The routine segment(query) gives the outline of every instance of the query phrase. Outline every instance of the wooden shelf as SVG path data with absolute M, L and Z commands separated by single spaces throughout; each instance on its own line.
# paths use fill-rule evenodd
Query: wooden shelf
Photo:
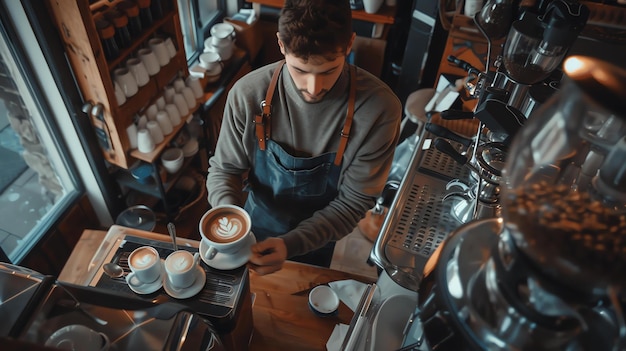
M 353 10 L 353 19 L 366 21 L 374 23 L 387 24 L 393 24 L 395 20 L 396 7 L 387 6 L 386 4 L 383 4 L 377 12 L 373 14 L 368 13 L 363 10 Z M 284 4 L 284 0 L 255 0 L 249 2 L 277 8 L 282 8 Z

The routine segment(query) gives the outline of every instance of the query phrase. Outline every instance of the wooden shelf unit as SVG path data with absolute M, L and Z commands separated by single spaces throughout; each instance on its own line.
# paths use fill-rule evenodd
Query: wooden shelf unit
M 151 27 L 145 28 L 140 36 L 134 39 L 130 47 L 121 51 L 118 57 L 110 61 L 106 59 L 95 22 L 102 14 L 103 8 L 116 6 L 121 0 L 101 0 L 91 4 L 89 0 L 46 0 L 46 5 L 58 29 L 78 85 L 85 101 L 103 104 L 103 122 L 90 115 L 93 126 L 107 131 L 111 150 L 102 150 L 107 162 L 128 169 L 135 161 L 132 156 L 126 129 L 134 120 L 135 116 L 148 106 L 162 94 L 164 87 L 177 77 L 185 77 L 189 74 L 184 51 L 182 34 L 176 1 L 170 0 L 162 2 L 168 5 L 163 17 L 155 20 Z M 177 51 L 175 55 L 166 66 L 162 67 L 158 74 L 150 78 L 148 84 L 140 88 L 136 94 L 130 97 L 121 106 L 117 103 L 112 75 L 115 69 L 123 66 L 126 60 L 132 57 L 138 49 L 147 45 L 147 40 L 155 36 L 171 38 Z M 150 162 L 155 161 L 158 156 L 156 153 L 143 160 Z

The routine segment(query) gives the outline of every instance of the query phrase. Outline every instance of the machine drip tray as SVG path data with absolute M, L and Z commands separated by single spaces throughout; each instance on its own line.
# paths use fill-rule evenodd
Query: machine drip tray
M 248 279 L 248 271 L 246 265 L 233 270 L 217 270 L 208 266 L 201 259 L 200 263 L 207 277 L 204 288 L 196 295 L 186 299 L 176 299 L 168 295 L 162 287 L 152 294 L 139 295 L 132 291 L 126 282 L 125 276 L 131 272 L 128 265 L 128 257 L 132 251 L 141 246 L 152 246 L 158 251 L 161 259 L 165 259 L 173 250 L 171 243 L 125 234 L 121 240 L 118 239 L 119 245 L 113 254 L 110 254 L 104 262 L 114 262 L 120 265 L 124 270 L 124 276 L 117 278 L 112 278 L 104 274 L 95 277 L 90 285 L 105 289 L 127 294 L 150 301 L 165 302 L 169 301 L 184 305 L 200 315 L 207 317 L 214 323 L 223 318 L 230 319 L 229 317 L 237 307 L 240 301 L 249 288 Z M 199 248 L 179 245 L 179 249 L 187 250 L 193 253 L 197 252 Z

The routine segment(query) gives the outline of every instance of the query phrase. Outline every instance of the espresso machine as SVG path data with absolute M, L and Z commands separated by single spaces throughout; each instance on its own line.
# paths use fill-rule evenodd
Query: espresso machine
M 462 184 L 455 180 L 449 184 L 445 200 L 452 202 L 453 216 L 463 223 L 473 219 L 499 217 L 501 209 L 500 194 L 502 172 L 511 142 L 532 112 L 557 91 L 562 74 L 558 67 L 583 28 L 589 15 L 587 7 L 579 3 L 568 0 L 556 0 L 537 4 L 536 8 L 528 8 L 513 21 L 513 8 L 509 0 L 494 0 L 487 3 L 474 17 L 476 25 L 488 40 L 489 47 L 485 73 L 463 61 L 449 56 L 449 62 L 468 70 L 468 90 L 471 97 L 477 99 L 476 109 L 470 114 L 456 111 L 444 111 L 441 115 L 442 119 L 474 118 L 480 121 L 479 133 L 472 147 L 465 150 L 458 150 L 444 140 L 437 140 L 436 147 L 470 169 L 472 177 L 468 183 Z M 506 36 L 494 65 L 490 63 L 492 39 Z
M 502 174 L 501 189 L 501 217 L 469 221 L 454 231 L 430 258 L 419 288 L 419 305 L 409 328 L 420 332 L 407 332 L 406 349 L 427 350 L 570 350 L 626 350 L 626 300 L 624 272 L 626 268 L 626 112 L 626 70 L 590 57 L 571 56 L 563 63 L 564 75 L 560 91 L 531 116 L 513 140 Z

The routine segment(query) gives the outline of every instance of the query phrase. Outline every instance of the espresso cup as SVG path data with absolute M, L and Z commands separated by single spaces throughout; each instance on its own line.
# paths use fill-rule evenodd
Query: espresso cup
M 173 287 L 180 289 L 186 288 L 190 286 L 194 283 L 196 276 L 195 276 L 200 257 L 198 253 L 193 254 L 186 250 L 179 250 L 171 253 L 165 260 L 165 270 L 167 274 L 167 278 Z
M 130 269 L 141 282 L 145 283 L 151 283 L 160 278 L 162 267 L 159 254 L 156 249 L 150 246 L 143 246 L 134 250 L 128 257 L 128 264 Z
M 251 219 L 249 215 L 243 208 L 233 205 L 221 205 L 212 208 L 203 215 L 199 223 L 199 230 L 202 239 L 207 245 L 207 250 L 202 255 L 205 260 L 212 260 L 218 252 L 226 254 L 232 254 L 237 252 L 245 245 L 245 241 L 250 233 L 251 225 Z

